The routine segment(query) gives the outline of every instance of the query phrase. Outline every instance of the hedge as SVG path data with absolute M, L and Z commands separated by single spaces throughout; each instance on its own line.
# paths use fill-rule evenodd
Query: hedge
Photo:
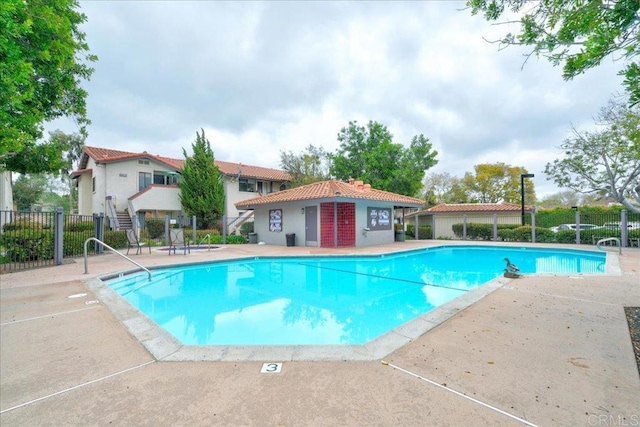
M 432 239 L 433 237 L 432 230 L 430 225 L 422 225 L 418 227 L 418 240 Z M 415 238 L 415 228 L 414 224 L 407 224 L 407 229 L 406 236 L 408 237 Z
M 22 262 L 31 261 L 52 259 L 54 255 L 53 250 L 54 246 L 53 242 L 54 236 L 52 231 L 47 231 L 31 229 L 17 230 L 13 233 L 0 235 L 0 245 L 7 248 L 5 256 L 13 262 Z

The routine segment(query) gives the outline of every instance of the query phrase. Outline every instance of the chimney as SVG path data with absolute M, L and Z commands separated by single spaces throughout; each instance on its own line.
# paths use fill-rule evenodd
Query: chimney
M 359 190 L 361 190 L 363 187 L 363 181 L 357 180 L 359 181 L 355 181 L 355 188 Z
M 364 188 L 363 186 L 364 191 L 370 191 L 371 189 L 371 185 L 369 184 L 364 184 Z
M 354 184 L 354 180 L 353 178 L 349 178 L 348 181 L 349 184 L 352 185 Z

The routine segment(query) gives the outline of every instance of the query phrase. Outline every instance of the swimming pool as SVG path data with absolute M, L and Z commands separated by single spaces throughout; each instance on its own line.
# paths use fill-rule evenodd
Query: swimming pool
M 195 265 L 169 267 L 153 271 L 150 282 L 145 274 L 134 274 L 108 280 L 109 287 L 186 346 L 233 345 L 256 346 L 277 345 L 362 345 L 502 275 L 507 257 L 519 267 L 523 274 L 599 274 L 605 271 L 606 254 L 591 251 L 482 246 L 442 246 L 428 249 L 376 256 L 284 257 L 262 257 Z

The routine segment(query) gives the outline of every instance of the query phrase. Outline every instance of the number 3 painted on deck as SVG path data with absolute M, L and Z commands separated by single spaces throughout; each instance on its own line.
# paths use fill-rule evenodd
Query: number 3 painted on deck
M 261 373 L 277 373 L 281 372 L 282 364 L 283 363 L 264 363 L 261 370 Z

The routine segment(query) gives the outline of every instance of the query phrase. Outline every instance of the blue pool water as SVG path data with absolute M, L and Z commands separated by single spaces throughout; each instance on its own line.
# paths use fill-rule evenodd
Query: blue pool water
M 525 273 L 547 274 L 604 273 L 606 254 L 585 251 L 471 246 L 444 246 L 422 250 L 380 256 L 310 257 L 258 258 L 165 268 L 153 271 L 150 283 L 147 274 L 137 273 L 108 281 L 108 285 L 129 302 L 186 345 L 306 345 L 363 344 L 503 274 L 506 256 Z

